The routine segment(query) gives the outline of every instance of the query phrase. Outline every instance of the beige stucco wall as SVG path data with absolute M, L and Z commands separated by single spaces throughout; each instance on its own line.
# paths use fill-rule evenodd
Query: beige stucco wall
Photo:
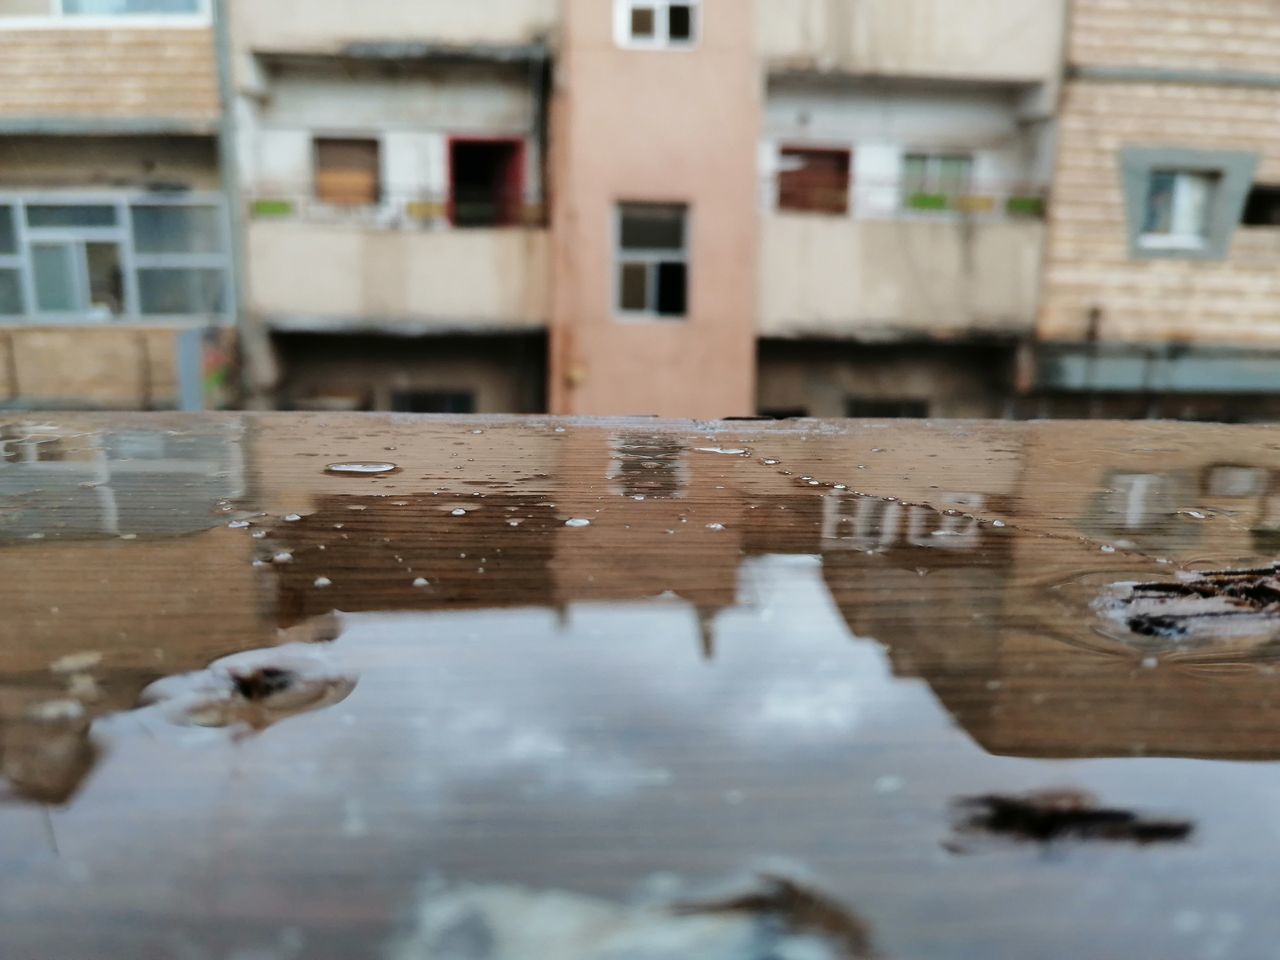
M 1278 345 L 1280 336 L 1280 228 L 1238 228 L 1225 261 L 1176 259 L 1136 260 L 1130 256 L 1120 169 L 1120 149 L 1126 146 L 1163 146 L 1257 152 L 1259 182 L 1280 182 L 1280 130 L 1274 120 L 1280 112 L 1280 90 L 1170 84 L 1124 84 L 1082 80 L 1069 83 L 1064 100 L 1058 167 L 1050 213 L 1044 301 L 1039 329 L 1043 338 L 1069 340 L 1085 336 L 1092 308 L 1101 309 L 1100 338 L 1128 342 L 1171 341 L 1220 345 Z
M 80 118 L 88 120 L 141 119 L 176 121 L 198 130 L 212 132 L 220 111 L 212 29 L 207 28 L 121 29 L 61 28 L 0 31 L 0 118 Z
M 964 0 L 961 10 L 954 0 L 755 0 L 757 48 L 774 68 L 809 69 L 904 76 L 960 77 L 1029 82 L 1047 82 L 1056 76 L 1060 64 L 1065 0 Z
M 643 51 L 618 48 L 613 39 L 612 5 L 591 0 L 566 0 L 565 40 L 553 113 L 552 150 L 554 313 L 550 392 L 552 412 L 588 414 L 650 414 L 711 417 L 751 413 L 753 405 L 755 277 L 757 256 L 756 147 L 760 129 L 759 72 L 753 49 L 751 7 L 740 0 L 704 0 L 700 44 L 692 51 Z M 614 311 L 614 216 L 618 201 L 689 203 L 689 313 L 685 320 L 621 321 Z
M 485 0 L 476 3 L 457 0 L 408 3 L 398 0 L 232 0 L 236 44 L 244 51 L 336 52 L 352 42 L 426 42 L 464 46 L 470 44 L 511 45 L 532 43 L 552 31 L 559 16 L 560 0 Z
M 517 228 L 434 231 L 402 231 L 338 224 L 256 221 L 249 226 L 247 255 L 251 309 L 269 319 L 291 317 L 345 320 L 427 322 L 439 329 L 539 328 L 546 325 L 548 314 L 547 231 Z
M 19 403 L 26 407 L 57 406 L 116 409 L 142 409 L 174 406 L 177 399 L 176 332 L 173 328 L 149 327 L 24 327 L 0 328 L 0 402 Z
M 854 220 L 830 216 L 780 213 L 765 217 L 762 230 L 761 299 L 760 333 L 766 336 L 828 336 L 886 338 L 927 334 L 944 337 L 979 331 L 1010 333 L 1030 332 L 1034 326 L 1043 229 L 1039 221 L 969 222 L 953 219 Z

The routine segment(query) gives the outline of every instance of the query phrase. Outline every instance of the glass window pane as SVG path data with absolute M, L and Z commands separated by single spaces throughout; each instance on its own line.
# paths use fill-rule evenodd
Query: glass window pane
M 103 227 L 111 227 L 117 224 L 116 207 L 108 205 L 28 205 L 27 210 L 27 220 L 29 225 L 34 228 Z
M 69 15 L 107 16 L 139 14 L 196 14 L 200 12 L 200 0 L 63 0 L 63 13 Z
M 1176 177 L 1174 173 L 1157 171 L 1151 175 L 1148 191 L 1143 228 L 1143 232 L 1149 234 L 1167 234 L 1172 231 L 1173 221 L 1173 205 Z
M 655 9 L 648 7 L 634 7 L 631 12 L 631 37 L 637 39 L 650 39 L 654 37 L 656 20 Z
M 685 316 L 687 301 L 687 268 L 684 262 L 663 262 L 658 265 L 657 292 L 657 313 L 664 316 Z
M 687 4 L 675 4 L 670 7 L 668 13 L 668 36 L 671 41 L 686 42 L 693 40 L 693 16 L 692 7 Z
M 46 313 L 64 313 L 77 311 L 79 306 L 76 291 L 74 250 L 70 244 L 34 244 L 31 249 L 31 255 L 38 311 Z
M 1173 232 L 1181 236 L 1202 236 L 1207 234 L 1209 203 L 1214 185 L 1214 179 L 1211 175 L 1187 173 L 1179 176 L 1179 183 L 1175 193 Z
M 926 191 L 929 187 L 928 164 L 928 158 L 921 154 L 908 154 L 903 159 L 902 189 L 906 196 Z
M 193 268 L 179 269 L 146 269 L 138 269 L 138 280 L 141 312 L 145 315 L 219 314 L 225 311 L 225 284 L 223 271 L 216 269 Z
M 219 209 L 213 207 L 201 206 L 135 206 L 132 211 L 136 252 L 144 254 L 185 253 L 221 253 L 223 248 Z
M 16 235 L 13 208 L 8 206 L 0 206 L 0 255 L 10 255 L 15 254 L 17 250 Z
M 90 288 L 89 293 L 90 306 L 96 311 L 105 311 L 116 316 L 123 312 L 123 274 L 121 266 L 119 245 L 115 243 L 99 243 L 89 242 L 85 246 Z
M 650 204 L 630 204 L 621 206 L 621 242 L 623 249 L 679 250 L 684 248 L 685 207 L 681 206 Z
M 969 192 L 972 166 L 972 159 L 966 156 L 943 156 L 938 159 L 938 175 L 941 192 L 951 195 L 961 195 Z
M 15 316 L 24 314 L 19 271 L 12 269 L 0 269 L 0 316 Z
M 649 266 L 642 263 L 623 263 L 621 269 L 620 296 L 620 309 L 627 311 L 644 311 L 648 309 L 648 296 L 647 291 Z

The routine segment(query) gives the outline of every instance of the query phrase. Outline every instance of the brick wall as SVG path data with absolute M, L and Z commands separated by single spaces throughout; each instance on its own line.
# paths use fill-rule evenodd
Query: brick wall
M 1258 180 L 1280 184 L 1280 90 L 1259 87 L 1171 83 L 1125 83 L 1082 78 L 1067 83 L 1062 106 L 1057 168 L 1050 214 L 1039 334 L 1046 339 L 1076 340 L 1086 333 L 1090 308 L 1101 308 L 1101 339 L 1118 341 L 1280 346 L 1280 228 L 1237 228 L 1225 261 L 1131 260 L 1120 170 L 1120 150 L 1128 145 L 1256 152 L 1259 158 Z M 1272 0 L 1076 0 L 1070 54 L 1074 65 L 1244 71 L 1280 74 L 1280 5 Z
M 1275 72 L 1277 68 L 1276 51 L 1280 46 L 1280 8 L 1274 0 L 1074 0 L 1069 60 L 1078 65 L 1101 66 L 1141 66 L 1185 69 Z
M 101 118 L 176 119 L 211 128 L 220 113 L 213 35 L 211 29 L 62 29 L 0 31 L 0 118 Z

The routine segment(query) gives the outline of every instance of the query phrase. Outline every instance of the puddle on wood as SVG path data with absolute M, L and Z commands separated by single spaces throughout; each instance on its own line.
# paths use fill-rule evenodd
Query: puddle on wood
M 1271 799 L 1280 788 L 1280 700 L 1272 624 L 1280 457 L 1266 429 L 1094 424 L 607 424 L 308 416 L 112 417 L 20 424 L 1 432 L 0 488 L 0 777 L 10 801 L 0 805 L 0 954 L 20 956 L 367 956 L 413 941 L 427 877 L 442 878 L 431 911 L 478 909 L 501 943 L 547 897 L 562 897 L 629 930 L 629 894 L 647 878 L 680 877 L 695 891 L 771 859 L 794 866 L 744 892 L 670 898 L 664 918 L 815 938 L 837 957 L 876 951 L 882 957 L 1264 955 L 1280 934 L 1265 882 L 1280 846 Z M 1037 841 L 996 844 L 979 857 L 948 857 L 957 796 L 984 798 L 967 812 L 997 834 Z M 333 476 L 326 464 L 384 461 L 394 446 L 394 474 Z M 1143 831 L 1184 821 L 1195 829 L 1181 842 L 1144 842 Z M 1099 799 L 1045 811 L 1039 800 L 1053 787 Z M 1070 857 L 1046 862 L 1044 844 L 1071 845 Z M 922 910 L 965 922 L 921 923 Z

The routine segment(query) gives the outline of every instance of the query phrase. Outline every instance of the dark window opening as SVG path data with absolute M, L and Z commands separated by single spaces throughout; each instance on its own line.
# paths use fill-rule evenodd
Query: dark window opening
M 687 268 L 684 262 L 661 262 L 657 266 L 656 312 L 663 316 L 684 316 L 687 309 Z
M 673 4 L 668 11 L 668 37 L 670 41 L 686 43 L 693 40 L 693 10 L 690 4 Z
M 858 398 L 852 397 L 846 400 L 846 416 L 852 418 L 927 418 L 929 414 L 929 401 L 908 399 Z
M 1255 184 L 1248 195 L 1245 206 L 1242 221 L 1244 226 L 1263 226 L 1267 227 L 1280 226 L 1280 185 Z
M 851 151 L 843 149 L 787 148 L 781 150 L 782 167 L 778 181 L 778 209 L 843 214 L 848 210 Z
M 640 496 L 652 499 L 668 499 L 678 497 L 685 487 L 687 480 L 684 469 L 684 449 L 681 444 L 666 437 L 634 434 L 611 439 L 613 462 L 610 477 L 618 494 L 630 497 Z
M 760 413 L 761 417 L 774 420 L 781 420 L 807 418 L 809 415 L 807 408 L 801 407 L 794 407 L 792 408 L 780 408 L 762 409 Z
M 314 157 L 315 167 L 314 190 L 317 199 L 330 204 L 348 206 L 364 206 L 377 204 L 381 197 L 380 168 L 380 148 L 377 139 L 321 139 L 314 141 Z
M 393 391 L 391 398 L 391 411 L 398 412 L 432 414 L 475 414 L 475 401 L 473 393 L 465 391 Z
M 523 178 L 522 145 L 520 141 L 454 141 L 450 148 L 451 194 L 452 223 L 460 227 L 485 227 L 513 225 L 519 223 L 523 194 Z

